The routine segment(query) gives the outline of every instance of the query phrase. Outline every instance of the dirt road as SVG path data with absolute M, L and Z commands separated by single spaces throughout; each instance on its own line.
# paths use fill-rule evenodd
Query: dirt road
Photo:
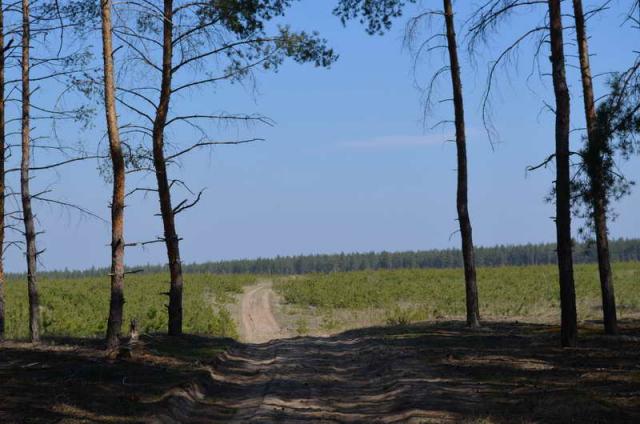
M 630 379 L 617 389 L 616 399 L 612 399 L 610 382 L 621 377 L 595 372 L 601 365 L 598 342 L 588 349 L 565 356 L 555 345 L 556 340 L 544 326 L 504 324 L 494 324 L 493 328 L 480 331 L 469 330 L 461 323 L 369 328 L 351 331 L 329 337 L 288 337 L 275 318 L 272 308 L 275 304 L 271 281 L 264 281 L 246 289 L 241 300 L 241 334 L 246 344 L 237 344 L 215 359 L 208 369 L 210 377 L 190 386 L 167 399 L 165 414 L 155 416 L 155 423 L 193 422 L 270 423 L 365 423 L 500 422 L 525 421 L 525 417 L 533 422 L 598 422 L 602 421 L 631 422 L 640 418 L 640 408 L 625 410 L 639 387 Z M 615 357 L 617 367 L 628 370 L 636 364 L 637 354 L 625 358 Z M 606 408 L 590 400 L 592 396 L 607 399 Z M 588 380 L 589 396 L 578 393 Z M 629 352 L 629 346 L 621 346 L 611 352 Z
M 458 422 L 465 423 L 620 423 L 640 423 L 640 322 L 625 321 L 620 337 L 602 336 L 599 322 L 582 329 L 579 349 L 561 349 L 558 345 L 558 326 L 516 323 L 488 323 L 482 331 L 466 329 L 464 322 L 424 323 L 404 326 L 363 328 L 327 337 L 281 338 L 264 343 L 241 343 L 228 339 L 193 336 L 173 337 L 143 335 L 140 348 L 117 360 L 106 358 L 100 339 L 56 339 L 56 344 L 33 344 L 20 342 L 0 342 L 0 423 L 54 423 L 115 422 L 122 423 L 424 423 Z M 255 340 L 282 336 L 273 315 L 274 295 L 267 282 L 247 289 L 243 303 L 248 337 Z
M 241 333 L 243 341 L 250 343 L 263 343 L 283 337 L 284 333 L 278 324 L 273 314 L 271 307 L 274 294 L 271 287 L 273 285 L 268 281 L 263 281 L 254 286 L 248 287 L 241 299 Z
M 209 377 L 169 399 L 164 414 L 155 417 L 155 423 L 279 423 L 327 423 L 556 422 L 640 422 L 640 407 L 637 398 L 640 383 L 632 377 L 640 354 L 633 342 L 601 338 L 583 339 L 580 350 L 566 352 L 558 348 L 556 334 L 544 325 L 514 324 L 492 324 L 491 330 L 479 332 L 466 329 L 463 323 L 454 322 L 396 327 L 381 327 L 350 331 L 331 337 L 299 337 L 275 340 L 261 344 L 238 344 L 211 362 Z M 262 305 L 269 292 L 266 285 L 247 291 L 247 302 Z M 264 325 L 272 336 L 276 327 Z M 252 311 L 253 324 L 257 325 L 255 311 Z

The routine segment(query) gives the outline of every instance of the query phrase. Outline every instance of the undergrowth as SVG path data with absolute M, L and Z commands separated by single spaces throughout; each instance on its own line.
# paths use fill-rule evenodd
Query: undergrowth
M 43 335 L 88 337 L 103 336 L 106 330 L 109 302 L 110 284 L 108 276 L 72 279 L 42 279 L 38 284 L 40 299 L 40 314 Z M 184 329 L 185 333 L 234 337 L 238 335 L 235 324 L 225 304 L 231 302 L 234 295 L 242 292 L 244 286 L 255 282 L 256 276 L 242 275 L 221 276 L 204 274 L 185 274 L 183 303 L 184 317 Z M 168 318 L 166 306 L 168 299 L 164 293 L 168 291 L 169 277 L 166 273 L 128 276 L 125 283 L 125 331 L 131 318 L 136 318 L 143 333 L 166 332 Z M 7 338 L 28 338 L 28 302 L 26 282 L 19 280 L 7 281 L 6 292 Z
M 378 311 L 378 322 L 393 325 L 401 325 L 416 321 L 464 317 L 465 301 L 464 277 L 462 269 L 405 269 L 399 270 L 364 271 L 324 274 L 312 274 L 291 278 L 279 278 L 273 286 L 288 305 L 317 308 L 330 321 L 334 315 L 344 316 L 343 311 Z M 525 318 L 535 321 L 555 320 L 559 315 L 559 292 L 556 266 L 533 266 L 484 268 L 478 269 L 478 280 L 481 315 L 488 318 Z M 620 317 L 640 313 L 640 262 L 614 263 L 614 282 Z M 597 266 L 593 264 L 575 266 L 575 275 L 578 313 L 581 319 L 601 319 L 600 290 Z M 337 327 L 332 321 L 331 327 Z

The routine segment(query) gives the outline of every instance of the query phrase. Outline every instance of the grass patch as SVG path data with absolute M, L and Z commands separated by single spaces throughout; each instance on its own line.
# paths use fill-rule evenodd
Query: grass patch
M 310 330 L 309 328 L 309 324 L 306 318 L 302 317 L 303 318 L 299 318 L 296 322 L 296 331 L 299 336 L 303 336 L 308 334 Z
M 294 278 L 282 278 L 275 281 L 274 288 L 288 304 L 299 307 L 314 308 L 328 317 L 345 316 L 345 311 L 351 311 L 354 316 L 365 313 L 373 317 L 373 323 L 381 324 L 402 325 L 417 321 L 463 317 L 465 313 L 464 275 L 462 269 L 407 269 L 395 270 L 364 271 L 326 274 L 312 274 Z M 559 296 L 557 267 L 537 266 L 482 268 L 478 269 L 478 280 L 481 314 L 486 318 L 526 318 L 534 321 L 555 321 L 559 315 Z M 614 281 L 620 318 L 640 313 L 640 262 L 614 263 Z M 587 264 L 575 266 L 575 273 L 578 313 L 581 320 L 601 319 L 600 288 L 597 265 Z

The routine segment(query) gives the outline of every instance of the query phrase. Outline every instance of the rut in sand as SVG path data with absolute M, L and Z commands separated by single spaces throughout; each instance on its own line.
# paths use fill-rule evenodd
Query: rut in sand
M 241 302 L 241 332 L 246 343 L 236 343 L 228 350 L 208 362 L 208 376 L 165 397 L 159 412 L 151 421 L 158 423 L 366 423 L 519 422 L 640 422 L 640 407 L 614 408 L 592 401 L 590 396 L 603 396 L 622 405 L 636 397 L 637 385 L 632 379 L 608 381 L 601 374 L 601 364 L 614 359 L 621 377 L 636 367 L 638 354 L 631 341 L 594 338 L 584 341 L 584 346 L 570 355 L 558 349 L 552 327 L 534 324 L 493 323 L 484 331 L 470 330 L 461 322 L 444 322 L 391 327 L 363 328 L 328 337 L 288 337 L 274 317 L 275 294 L 269 281 L 260 283 L 246 289 Z M 603 357 L 603 345 L 608 345 L 610 358 Z M 611 343 L 620 344 L 612 350 Z
M 277 322 L 272 311 L 272 303 L 274 295 L 271 282 L 267 281 L 250 287 L 244 293 L 241 300 L 241 332 L 243 341 L 250 343 L 264 343 L 276 339 L 284 337 L 284 333 Z

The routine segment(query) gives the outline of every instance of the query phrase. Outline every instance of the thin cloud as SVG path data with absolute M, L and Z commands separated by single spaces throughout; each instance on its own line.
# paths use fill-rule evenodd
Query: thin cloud
M 339 143 L 339 147 L 354 149 L 389 149 L 432 146 L 439 146 L 452 139 L 453 135 L 438 134 L 436 135 L 432 134 L 430 135 L 393 135 L 373 137 L 368 139 L 344 141 Z

